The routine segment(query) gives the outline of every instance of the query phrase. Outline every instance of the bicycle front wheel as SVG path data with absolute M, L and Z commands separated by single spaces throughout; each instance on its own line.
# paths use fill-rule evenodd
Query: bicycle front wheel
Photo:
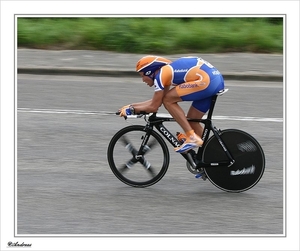
M 145 126 L 137 125 L 133 125 L 124 128 L 117 132 L 111 140 L 108 146 L 107 154 L 109 166 L 116 177 L 121 181 L 128 185 L 135 187 L 145 187 L 150 186 L 162 179 L 168 169 L 169 163 L 169 151 L 167 145 L 158 133 L 152 130 L 150 133 L 150 137 L 143 148 L 143 154 L 139 156 L 136 156 L 145 138 L 146 133 L 145 130 Z
M 235 161 L 233 165 L 229 167 L 224 166 L 220 167 L 211 167 L 205 168 L 205 172 L 209 180 L 217 187 L 228 192 L 242 192 L 251 188 L 257 184 L 263 175 L 265 167 L 265 158 L 264 153 L 260 145 L 254 137 L 244 131 L 233 129 L 228 129 L 221 132 L 220 136 L 223 142 Z M 228 159 L 223 149 L 218 140 L 215 136 L 212 136 L 204 147 L 203 151 L 203 161 L 209 163 L 214 163 L 228 160 Z

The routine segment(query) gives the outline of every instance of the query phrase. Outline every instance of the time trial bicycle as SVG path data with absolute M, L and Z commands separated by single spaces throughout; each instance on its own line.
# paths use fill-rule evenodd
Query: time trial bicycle
M 190 121 L 204 124 L 203 138 L 203 145 L 196 150 L 191 150 L 181 154 L 186 160 L 188 170 L 197 177 L 201 177 L 204 180 L 208 179 L 211 183 L 220 189 L 229 192 L 243 192 L 255 186 L 261 178 L 265 169 L 265 156 L 262 147 L 255 138 L 248 133 L 237 129 L 229 129 L 221 130 L 214 126 L 212 122 L 212 114 L 218 97 L 229 90 L 225 89 L 219 92 L 212 98 L 212 102 L 206 118 L 198 119 L 187 118 Z M 181 142 L 165 127 L 164 122 L 175 122 L 174 118 L 157 116 L 157 113 L 149 114 L 143 113 L 136 117 L 144 117 L 147 125 L 130 125 L 118 131 L 112 138 L 108 146 L 107 155 L 109 166 L 116 177 L 121 181 L 128 185 L 135 187 L 146 187 L 154 184 L 161 180 L 166 173 L 170 162 L 170 157 L 169 150 L 164 138 L 174 147 L 180 146 Z

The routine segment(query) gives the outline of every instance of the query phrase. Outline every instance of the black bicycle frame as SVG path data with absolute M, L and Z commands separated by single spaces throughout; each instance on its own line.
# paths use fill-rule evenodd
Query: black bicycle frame
M 218 95 L 215 95 L 212 99 L 211 105 L 206 119 L 192 119 L 188 118 L 188 121 L 194 122 L 198 122 L 204 124 L 203 137 L 202 135 L 203 145 L 204 146 L 209 138 L 210 132 L 212 131 L 225 153 L 228 158 L 228 161 L 217 162 L 211 163 L 206 163 L 202 161 L 202 156 L 204 147 L 200 147 L 197 153 L 196 164 L 194 161 L 189 150 L 187 153 L 180 153 L 194 168 L 224 166 L 230 166 L 235 162 L 228 150 L 225 144 L 221 138 L 219 132 L 217 128 L 213 126 L 212 121 L 212 116 L 216 101 Z M 158 130 L 163 137 L 175 147 L 179 147 L 181 144 L 178 140 L 163 124 L 165 122 L 174 122 L 175 120 L 174 118 L 164 117 L 156 117 L 156 112 L 150 116 L 145 128 L 146 134 L 144 138 L 140 149 L 138 154 L 143 154 L 144 147 L 147 143 L 150 136 L 150 131 L 153 130 L 153 126 Z

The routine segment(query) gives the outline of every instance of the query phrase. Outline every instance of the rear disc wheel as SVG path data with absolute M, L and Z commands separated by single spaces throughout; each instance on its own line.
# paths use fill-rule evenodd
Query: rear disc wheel
M 254 137 L 244 131 L 233 129 L 228 129 L 221 132 L 220 136 L 229 152 L 235 161 L 233 165 L 229 167 L 209 167 L 205 168 L 205 172 L 209 180 L 217 187 L 228 192 L 242 192 L 251 188 L 257 184 L 263 175 L 265 167 L 265 158 L 263 150 L 260 145 Z M 203 161 L 207 163 L 214 162 L 212 163 L 229 160 L 215 136 L 212 136 L 204 147 Z

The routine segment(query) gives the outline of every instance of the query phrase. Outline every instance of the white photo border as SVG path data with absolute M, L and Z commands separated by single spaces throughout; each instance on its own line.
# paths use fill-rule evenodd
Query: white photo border
M 30 244 L 29 250 L 200 250 L 241 250 L 240 246 L 245 246 L 245 250 L 295 250 L 299 249 L 299 99 L 299 1 L 171 1 L 142 1 L 115 1 L 1 1 L 1 8 L 1 239 L 1 250 L 9 250 L 16 249 L 8 246 L 8 241 Z M 120 16 L 139 15 L 165 15 L 166 9 L 172 15 L 241 15 L 286 15 L 287 27 L 285 31 L 285 51 L 284 62 L 285 100 L 286 108 L 284 129 L 285 133 L 284 165 L 287 169 L 285 180 L 285 187 L 288 192 L 285 198 L 286 202 L 285 213 L 286 237 L 251 237 L 250 241 L 247 237 L 201 237 L 201 239 L 189 237 L 179 238 L 172 238 L 136 236 L 122 237 L 75 236 L 55 237 L 42 236 L 36 237 L 32 236 L 20 237 L 15 235 L 15 221 L 14 208 L 16 204 L 15 192 L 16 188 L 14 183 L 16 161 L 15 156 L 15 148 L 16 142 L 15 127 L 17 123 L 15 114 L 16 104 L 15 90 L 16 74 L 16 32 L 15 21 L 16 15 L 85 15 L 89 16 L 94 15 Z M 156 8 L 144 8 L 155 4 Z M 157 9 L 157 13 L 151 13 Z M 124 12 L 129 9 L 129 13 Z

